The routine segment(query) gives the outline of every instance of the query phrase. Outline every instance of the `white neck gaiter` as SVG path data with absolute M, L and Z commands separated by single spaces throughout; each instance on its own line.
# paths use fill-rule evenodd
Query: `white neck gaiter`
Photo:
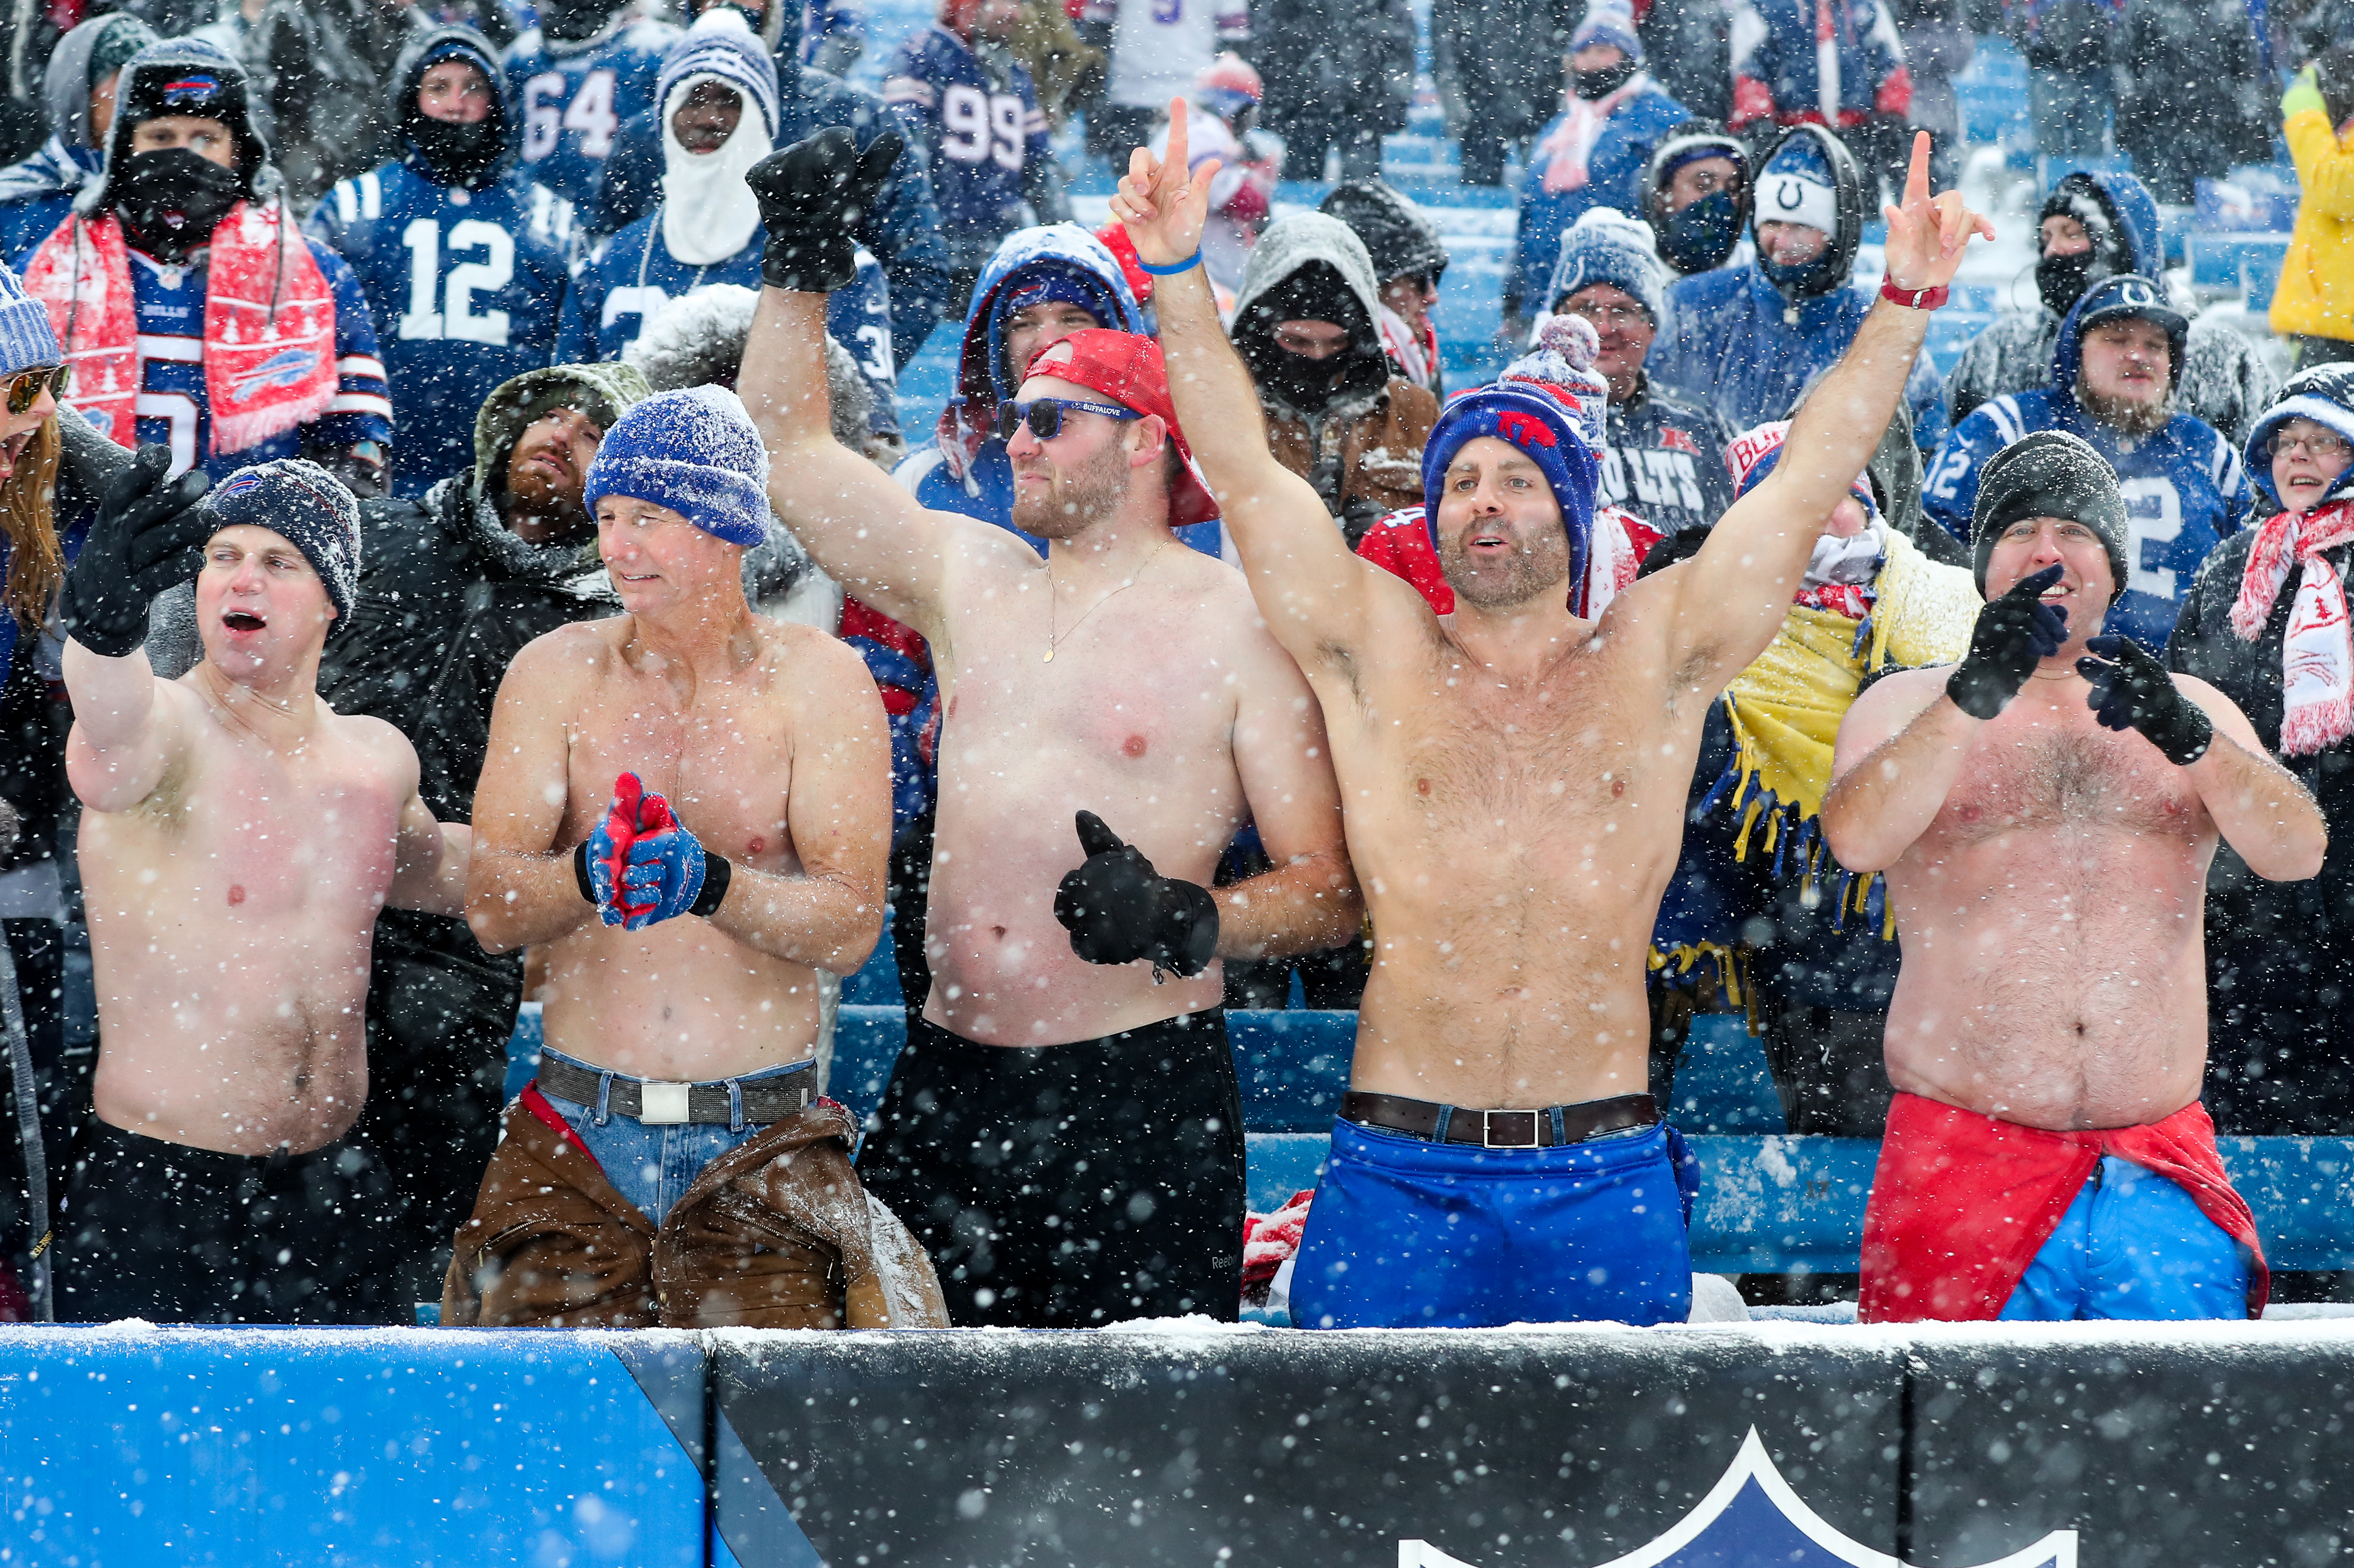
M 685 265 L 706 266 L 724 261 L 744 249 L 759 227 L 758 203 L 744 179 L 748 170 L 774 149 L 758 106 L 740 86 L 714 74 L 696 74 L 677 83 L 660 110 L 665 156 L 662 228 L 663 244 L 674 259 Z M 690 154 L 678 140 L 672 123 L 673 114 L 696 85 L 707 81 L 728 89 L 745 101 L 737 128 L 719 148 L 708 154 Z

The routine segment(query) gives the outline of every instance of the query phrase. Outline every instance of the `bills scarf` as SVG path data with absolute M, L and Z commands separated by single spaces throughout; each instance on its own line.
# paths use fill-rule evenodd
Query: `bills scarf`
M 2284 510 L 2259 528 L 2229 621 L 2243 641 L 2254 642 L 2263 633 L 2293 564 L 2300 568 L 2298 584 L 2285 633 L 2283 652 L 2284 712 L 2279 747 L 2284 755 L 2312 755 L 2354 736 L 2354 633 L 2349 633 L 2348 601 L 2338 572 L 2323 553 L 2354 538 L 2354 502 L 2340 502 L 2303 516 Z
M 207 395 L 214 453 L 239 452 L 322 417 L 336 393 L 335 308 L 331 291 L 305 240 L 286 226 L 280 203 L 239 203 L 214 230 L 206 260 L 207 291 L 203 339 Z M 136 299 L 127 241 L 118 216 L 110 210 L 92 219 L 75 215 L 44 243 L 25 270 L 25 291 L 44 304 L 74 372 L 69 401 L 122 447 L 136 447 L 136 399 L 143 379 L 138 340 Z

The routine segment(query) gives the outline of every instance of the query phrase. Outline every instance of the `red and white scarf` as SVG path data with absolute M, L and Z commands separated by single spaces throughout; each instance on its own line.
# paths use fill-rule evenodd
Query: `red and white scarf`
M 242 451 L 323 416 L 337 392 L 334 298 L 305 240 L 284 225 L 281 203 L 239 203 L 216 228 L 208 247 L 203 352 L 213 453 Z M 76 214 L 44 243 L 24 270 L 25 291 L 43 303 L 74 372 L 69 400 L 122 447 L 136 447 L 136 398 L 143 383 L 136 299 L 127 241 L 120 219 L 110 210 L 92 220 Z
M 2304 516 L 2284 510 L 2264 524 L 2257 533 L 2229 621 L 2243 641 L 2254 642 L 2263 633 L 2293 564 L 2300 567 L 2299 581 L 2284 639 L 2284 711 L 2279 747 L 2284 755 L 2310 755 L 2354 736 L 2354 633 L 2349 632 L 2347 596 L 2338 572 L 2323 553 L 2354 538 L 2354 503 L 2339 502 Z
M 1623 101 L 1650 87 L 1649 73 L 1638 71 L 1620 87 L 1598 100 L 1585 100 L 1571 94 L 1564 120 L 1535 151 L 1547 158 L 1542 188 L 1552 195 L 1582 188 L 1589 182 L 1589 161 L 1605 122 Z

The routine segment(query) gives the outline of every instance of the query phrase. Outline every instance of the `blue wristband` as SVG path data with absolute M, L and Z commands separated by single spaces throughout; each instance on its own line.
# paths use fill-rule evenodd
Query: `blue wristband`
M 1193 255 L 1182 262 L 1166 266 L 1156 266 L 1139 258 L 1138 264 L 1141 270 L 1152 276 L 1162 277 L 1175 276 L 1190 270 L 1201 262 L 1201 251 L 1198 248 Z

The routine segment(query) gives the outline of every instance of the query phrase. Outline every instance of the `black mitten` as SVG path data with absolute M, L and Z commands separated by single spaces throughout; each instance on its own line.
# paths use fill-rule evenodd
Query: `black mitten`
M 2040 596 L 2059 581 L 2064 568 L 2055 564 L 2018 582 L 2008 592 L 1984 605 L 1977 620 L 1969 652 L 1947 681 L 1946 692 L 1956 706 L 1975 719 L 1992 720 L 2015 698 L 2041 659 L 2055 655 L 2066 639 L 2066 611 L 2042 602 Z
M 1204 972 L 1214 953 L 1220 926 L 1216 905 L 1207 887 L 1158 875 L 1150 861 L 1123 841 L 1092 812 L 1080 810 L 1076 819 L 1078 837 L 1088 859 L 1061 880 L 1053 907 L 1056 918 L 1070 933 L 1074 953 L 1091 964 L 1121 964 L 1145 959 L 1187 979 Z
M 849 131 L 834 126 L 764 157 L 744 177 L 758 199 L 766 240 L 761 276 L 768 285 L 796 291 L 829 292 L 846 286 L 855 278 L 856 228 L 872 210 L 905 144 L 897 132 L 885 129 L 861 153 Z
M 2137 729 L 2174 764 L 2186 767 L 2204 755 L 2211 743 L 2214 726 L 2204 710 L 2178 688 L 2162 664 L 2146 650 L 2125 636 L 2107 634 L 2088 639 L 2086 648 L 2094 657 L 2079 658 L 2075 666 L 2093 684 L 2086 702 L 2104 728 L 2119 731 Z
M 163 480 L 172 462 L 168 448 L 143 445 L 105 490 L 97 517 L 68 577 L 61 609 L 66 631 L 87 650 L 107 658 L 122 658 L 143 644 L 147 632 L 149 604 L 158 595 L 192 578 L 201 567 L 201 549 L 220 524 L 200 503 L 210 483 L 202 469 L 195 469 L 166 484 Z

